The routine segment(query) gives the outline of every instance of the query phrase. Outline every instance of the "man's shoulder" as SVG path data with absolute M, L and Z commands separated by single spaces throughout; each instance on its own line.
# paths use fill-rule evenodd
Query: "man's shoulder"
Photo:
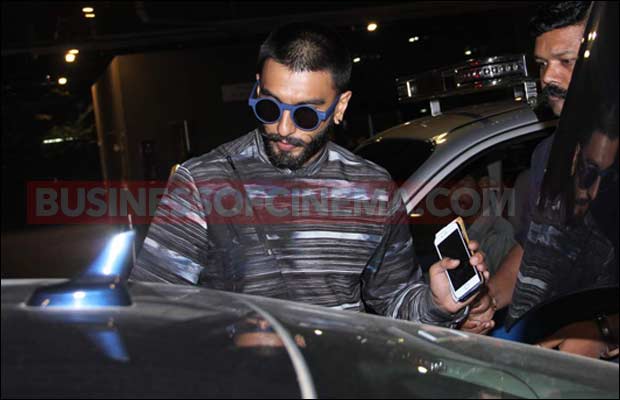
M 530 174 L 530 184 L 536 195 L 539 190 L 543 180 L 555 135 L 553 134 L 544 139 L 537 145 L 532 154 Z
M 245 155 L 252 156 L 248 153 L 253 153 L 255 148 L 256 132 L 252 131 L 234 140 L 220 145 L 214 149 L 200 156 L 192 158 L 182 163 L 180 167 L 187 170 L 193 175 L 207 173 L 222 169 L 223 163 L 227 163 L 227 157 L 231 157 L 236 158 Z
M 328 152 L 329 162 L 339 164 L 342 169 L 348 170 L 366 178 L 381 180 L 392 181 L 392 178 L 390 174 L 386 169 L 371 161 L 363 158 L 344 148 L 330 141 L 327 150 Z
M 555 134 L 553 134 L 540 141 L 537 145 L 534 150 L 532 154 L 532 167 L 536 170 L 543 170 L 546 168 L 546 164 L 550 154 Z

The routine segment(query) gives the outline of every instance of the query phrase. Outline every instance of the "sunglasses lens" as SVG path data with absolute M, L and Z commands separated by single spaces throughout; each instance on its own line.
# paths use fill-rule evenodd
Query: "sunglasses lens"
M 594 184 L 598 177 L 598 170 L 595 168 L 587 167 L 586 166 L 580 175 L 580 184 L 579 186 L 583 189 L 588 189 Z
M 280 111 L 278 106 L 272 101 L 268 99 L 262 99 L 257 102 L 255 106 L 255 111 L 257 115 L 263 122 L 268 123 L 273 123 L 279 120 L 280 116 Z
M 315 129 L 319 122 L 319 117 L 315 110 L 309 107 L 301 107 L 295 110 L 293 117 L 298 127 L 302 129 L 309 130 Z

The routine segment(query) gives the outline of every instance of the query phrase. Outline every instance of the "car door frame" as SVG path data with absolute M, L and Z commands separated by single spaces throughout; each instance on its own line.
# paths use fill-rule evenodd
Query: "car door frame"
M 401 194 L 405 203 L 407 213 L 412 213 L 423 199 L 439 184 L 448 176 L 464 164 L 481 153 L 497 145 L 557 126 L 559 120 L 539 121 L 522 126 L 510 128 L 492 134 L 466 148 L 463 149 L 448 160 L 435 168 L 430 176 L 420 177 L 417 171 L 412 174 L 402 187 Z M 432 156 L 427 162 L 433 162 Z M 416 186 L 415 182 L 422 182 Z

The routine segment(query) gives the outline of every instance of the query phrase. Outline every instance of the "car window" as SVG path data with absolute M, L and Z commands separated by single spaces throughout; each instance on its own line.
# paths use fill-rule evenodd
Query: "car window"
M 521 137 L 492 146 L 469 160 L 450 174 L 431 190 L 416 206 L 410 216 L 410 227 L 415 245 L 416 254 L 425 272 L 438 258 L 433 244 L 435 233 L 452 220 L 460 216 L 465 220 L 470 238 L 479 241 L 492 273 L 497 266 L 498 262 L 514 243 L 514 232 L 520 227 L 521 219 L 519 204 L 527 198 L 529 180 L 528 179 L 531 156 L 537 144 L 553 132 L 553 127 Z
M 393 180 L 399 185 L 411 176 L 431 155 L 434 150 L 434 146 L 430 142 L 426 141 L 405 139 L 377 139 L 377 141 L 371 143 L 359 149 L 356 153 L 362 157 L 375 163 L 386 169 L 391 175 Z

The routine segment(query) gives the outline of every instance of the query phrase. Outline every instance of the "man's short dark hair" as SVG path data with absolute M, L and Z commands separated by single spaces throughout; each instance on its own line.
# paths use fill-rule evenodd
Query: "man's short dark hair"
M 335 88 L 340 94 L 348 88 L 352 68 L 350 55 L 340 38 L 336 33 L 324 26 L 312 23 L 293 23 L 279 27 L 272 32 L 261 46 L 259 53 L 257 66 L 258 72 L 262 72 L 263 66 L 267 59 L 272 59 L 277 62 L 284 65 L 292 71 L 296 72 L 313 71 L 330 71 Z
M 535 16 L 530 21 L 530 32 L 533 37 L 537 37 L 547 32 L 569 26 L 583 24 L 586 22 L 591 2 L 577 1 L 567 1 L 563 2 L 547 2 L 539 7 Z
M 593 134 L 596 132 L 603 134 L 611 140 L 617 140 L 619 136 L 619 122 L 618 103 L 597 103 L 590 108 L 593 108 L 592 115 L 591 129 L 588 130 L 588 134 L 581 137 L 579 141 L 584 147 L 588 144 Z

